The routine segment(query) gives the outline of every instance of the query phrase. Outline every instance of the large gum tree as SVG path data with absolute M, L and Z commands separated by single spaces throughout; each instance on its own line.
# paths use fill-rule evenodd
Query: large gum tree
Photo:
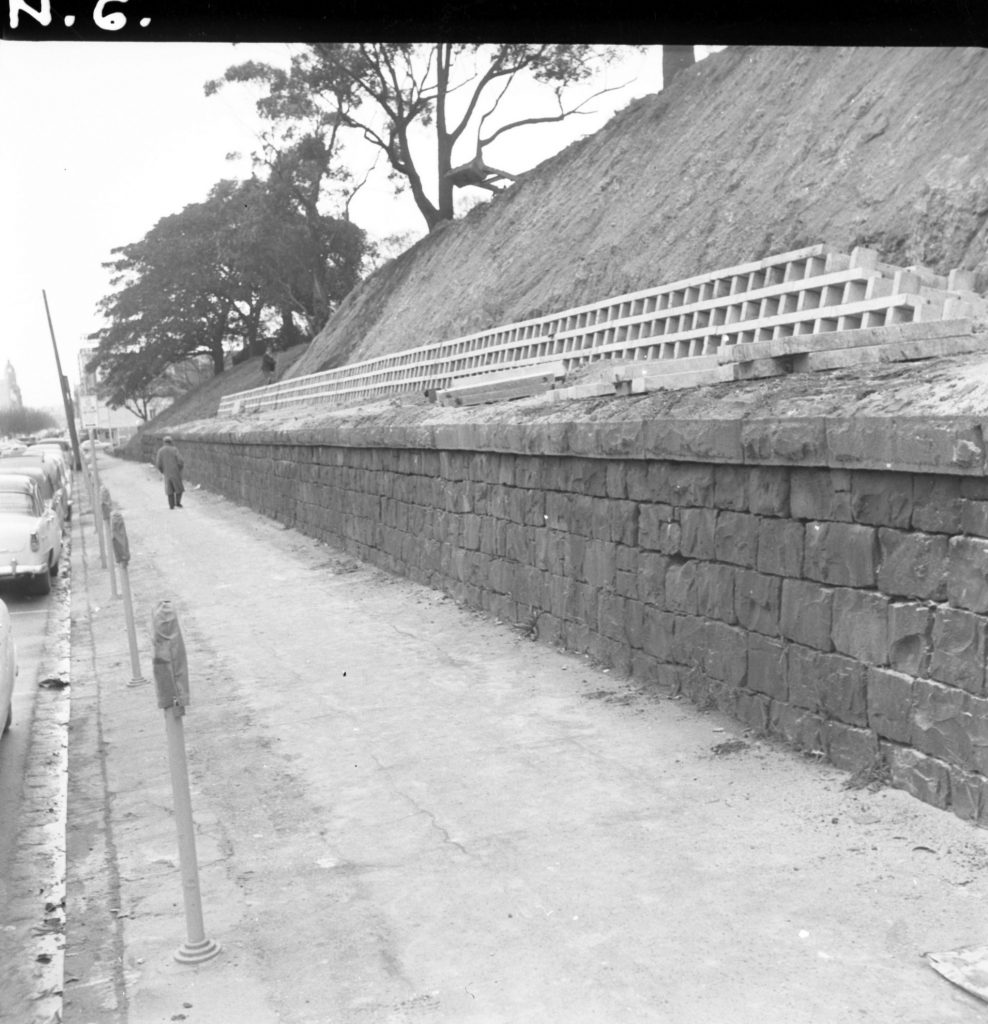
M 266 91 L 258 103 L 258 111 L 291 139 L 293 133 L 333 139 L 334 146 L 325 147 L 327 161 L 333 158 L 340 128 L 355 132 L 385 157 L 398 188 L 407 188 L 430 231 L 454 216 L 453 189 L 471 184 L 497 191 L 499 181 L 515 176 L 487 166 L 483 150 L 504 135 L 533 125 L 557 122 L 581 113 L 594 98 L 621 86 L 592 90 L 595 76 L 618 56 L 616 49 L 585 44 L 365 43 L 324 43 L 307 45 L 294 54 L 288 70 L 255 61 L 230 67 L 222 78 L 205 83 L 207 96 L 229 82 L 252 83 Z M 534 105 L 520 114 L 507 114 L 506 96 L 524 81 L 536 88 L 527 92 Z M 454 151 L 467 160 L 454 166 Z

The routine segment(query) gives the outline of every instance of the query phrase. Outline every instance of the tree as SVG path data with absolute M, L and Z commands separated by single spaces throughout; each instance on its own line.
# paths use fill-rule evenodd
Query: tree
M 57 422 L 54 416 L 44 410 L 24 406 L 22 407 L 0 410 L 0 437 L 34 434 L 43 429 L 57 426 Z
M 263 86 L 268 92 L 258 103 L 259 112 L 293 139 L 299 132 L 330 142 L 326 157 L 335 157 L 341 128 L 353 130 L 385 156 L 398 187 L 407 187 L 430 230 L 454 217 L 453 188 L 468 185 L 497 189 L 496 180 L 515 176 L 486 166 L 483 160 L 483 149 L 508 132 L 536 124 L 560 121 L 579 113 L 594 98 L 613 89 L 600 89 L 576 103 L 567 103 L 563 96 L 571 86 L 588 82 L 600 67 L 617 57 L 615 49 L 584 44 L 326 43 L 310 45 L 293 57 L 289 71 L 254 62 L 230 67 L 222 79 L 206 82 L 206 95 L 214 93 L 226 82 L 249 82 Z M 511 86 L 528 77 L 554 98 L 554 111 L 498 121 L 497 113 Z M 470 139 L 472 159 L 454 168 L 454 147 Z M 415 140 L 415 130 L 425 128 L 429 132 L 428 156 Z M 426 172 L 437 182 L 431 188 L 426 182 Z
M 144 417 L 153 398 L 175 396 L 175 378 L 170 368 L 207 357 L 217 375 L 223 371 L 226 355 L 235 347 L 245 354 L 257 354 L 275 334 L 275 322 L 280 315 L 282 342 L 289 343 L 303 336 L 293 320 L 297 314 L 305 332 L 313 331 L 358 280 L 366 248 L 365 233 L 356 225 L 320 215 L 310 221 L 286 201 L 283 187 L 253 178 L 245 182 L 220 181 L 205 199 L 161 220 L 138 242 L 112 250 L 116 259 L 107 264 L 116 290 L 98 304 L 108 324 L 90 336 L 99 343 L 87 369 L 100 375 L 102 396 L 113 407 L 125 406 Z M 285 339 L 286 323 L 294 336 Z

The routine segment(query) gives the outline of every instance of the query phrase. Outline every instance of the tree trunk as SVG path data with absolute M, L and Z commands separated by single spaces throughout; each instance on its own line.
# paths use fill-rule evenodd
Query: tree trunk
M 213 362 L 213 370 L 214 376 L 224 372 L 224 354 L 223 341 L 225 336 L 229 311 L 230 303 L 226 302 L 223 306 L 221 312 L 211 330 L 209 341 L 210 354 Z
M 662 50 L 663 72 L 663 89 L 667 87 L 676 75 L 681 71 L 695 63 L 694 45 L 673 45 L 663 44 Z
M 435 117 L 437 142 L 438 198 L 438 218 L 436 223 L 454 219 L 453 184 L 447 175 L 452 168 L 452 157 L 453 141 L 447 129 L 445 100 L 447 95 L 449 67 L 451 48 L 450 44 L 438 44 L 437 49 L 437 91 Z M 430 232 L 435 225 L 430 224 Z

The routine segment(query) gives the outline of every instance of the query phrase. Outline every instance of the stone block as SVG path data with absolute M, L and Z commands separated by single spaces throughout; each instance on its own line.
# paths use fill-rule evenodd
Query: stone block
M 863 471 L 853 471 L 851 475 L 851 510 L 854 521 L 859 523 L 905 529 L 909 527 L 912 513 L 913 497 L 913 475 L 906 473 Z
M 976 476 L 972 477 L 962 477 L 959 482 L 960 492 L 961 499 L 980 501 L 988 501 L 988 477 L 984 476 Z
M 901 743 L 909 743 L 911 739 L 915 681 L 913 677 L 904 673 L 884 669 L 868 668 L 866 677 L 867 693 L 867 718 L 869 727 L 883 738 Z
M 956 607 L 983 613 L 988 611 L 988 539 L 961 536 L 949 538 L 947 585 L 947 596 L 950 604 Z
M 702 632 L 702 628 L 708 620 L 688 615 L 674 615 L 675 629 L 670 661 L 689 666 L 698 666 L 701 660 L 703 645 L 706 640 Z
M 960 529 L 966 534 L 982 537 L 988 537 L 988 500 L 961 499 L 962 503 L 961 512 L 961 524 Z
M 739 624 L 744 628 L 754 632 L 776 637 L 779 633 L 781 589 L 782 580 L 778 577 L 762 574 L 752 570 L 737 570 L 735 578 L 735 613 Z
M 599 541 L 592 541 L 587 544 L 584 559 L 584 575 L 587 581 L 591 586 L 599 588 L 613 588 L 615 580 L 615 568 L 616 546 L 613 542 Z
M 625 600 L 624 611 L 624 640 L 631 648 L 638 649 L 643 646 L 644 636 L 645 605 L 636 599 Z
M 625 469 L 625 485 L 626 495 L 629 500 L 651 503 L 657 501 L 652 491 L 649 475 L 649 463 L 642 461 L 628 461 L 624 463 Z
M 532 564 L 534 548 L 533 538 L 530 529 L 510 522 L 506 525 L 506 557 L 511 560 L 528 565 Z
M 710 560 L 714 559 L 714 538 L 717 513 L 713 508 L 683 508 L 679 515 L 680 531 L 679 546 L 680 552 L 684 557 L 697 559 Z
M 644 453 L 648 458 L 669 458 L 719 462 L 741 462 L 740 421 L 735 418 L 719 418 L 689 419 L 673 416 L 666 418 L 649 418 L 644 423 L 642 437 Z
M 737 622 L 734 610 L 734 586 L 736 569 L 731 566 L 710 562 L 702 562 L 697 564 L 696 575 L 697 613 L 702 616 L 731 624 Z
M 670 559 L 665 576 L 665 606 L 667 610 L 681 614 L 690 615 L 697 615 L 697 593 L 696 580 L 697 562 L 692 560 L 685 561 L 677 559 Z
M 799 577 L 802 573 L 802 568 L 804 553 L 804 527 L 802 523 L 784 519 L 766 518 L 760 522 L 757 550 L 757 568 L 759 572 L 789 577 Z
M 638 543 L 641 548 L 668 554 L 678 554 L 680 549 L 681 528 L 679 523 L 673 519 L 676 511 L 670 505 L 649 503 L 640 505 L 638 516 Z
M 889 605 L 888 616 L 889 665 L 896 671 L 914 676 L 926 675 L 930 657 L 933 614 L 929 606 L 916 602 L 894 602 Z
M 822 754 L 826 754 L 826 723 L 823 717 L 810 711 L 782 703 L 773 701 L 771 707 L 772 717 L 772 732 L 780 735 L 797 750 Z
M 610 537 L 601 537 L 622 544 L 631 546 L 638 544 L 638 503 L 629 501 L 620 501 L 608 500 L 606 504 L 606 515 L 610 524 Z
M 719 509 L 734 511 L 747 511 L 747 479 L 750 471 L 748 467 L 728 465 L 714 465 L 714 506 Z
M 564 574 L 572 579 L 586 582 L 586 576 L 584 567 L 588 545 L 588 539 L 577 534 L 566 534 L 564 541 L 564 555 L 563 570 Z
M 790 512 L 794 519 L 840 522 L 851 522 L 850 474 L 847 470 L 820 468 L 792 468 L 790 472 Z
M 771 702 L 769 697 L 762 693 L 740 690 L 737 695 L 736 714 L 740 720 L 757 734 L 762 735 L 768 735 L 770 731 L 771 711 Z M 751 672 L 749 667 L 749 677 Z
M 911 525 L 912 529 L 932 533 L 941 532 L 951 534 L 960 532 L 962 525 L 962 513 L 964 502 L 960 495 L 961 479 L 956 477 L 915 475 L 914 479 L 913 507 Z
M 758 540 L 761 521 L 760 517 L 744 513 L 722 511 L 718 512 L 715 530 L 715 557 L 719 561 L 752 568 L 756 565 Z
M 839 588 L 834 591 L 832 611 L 832 637 L 834 648 L 839 652 L 866 663 L 880 667 L 887 664 L 889 648 L 888 629 L 888 610 L 889 600 L 886 596 L 870 592 L 846 588 Z
M 672 615 L 646 605 L 643 617 L 643 649 L 647 654 L 661 662 L 667 662 L 672 660 L 676 618 Z
M 665 606 L 665 579 L 670 560 L 668 556 L 652 552 L 643 552 L 639 559 L 639 567 L 637 597 L 643 602 L 661 607 Z
M 663 462 L 650 465 L 650 482 L 653 488 L 654 500 L 667 503 L 679 507 L 709 507 L 713 505 L 714 482 L 714 473 L 713 466 L 704 464 Z
M 825 737 L 827 757 L 836 767 L 842 770 L 852 772 L 867 766 L 875 760 L 879 753 L 879 747 L 875 735 L 867 729 L 848 725 L 837 721 L 827 721 Z
M 608 460 L 605 479 L 606 497 L 621 500 L 628 498 L 626 479 L 626 462 L 621 460 Z
M 780 633 L 786 638 L 822 651 L 832 650 L 831 637 L 833 590 L 809 581 L 787 579 L 783 581 L 780 614 Z
M 978 696 L 983 696 L 985 691 L 985 619 L 972 612 L 949 608 L 940 607 L 934 612 L 933 645 L 929 674 L 933 679 L 965 690 Z
M 786 651 L 782 643 L 754 634 L 749 634 L 747 648 L 747 688 L 784 702 L 789 700 Z
M 925 753 L 950 763 L 965 766 L 969 763 L 970 741 L 967 732 L 967 706 L 968 696 L 964 691 L 927 680 L 921 679 L 915 681 L 910 744 Z
M 827 464 L 827 440 L 826 421 L 819 417 L 793 417 L 754 418 L 743 420 L 741 428 L 741 444 L 744 462 L 748 464 L 775 465 L 800 465 Z
M 985 800 L 988 789 L 985 778 L 978 774 L 965 771 L 955 766 L 948 766 L 950 785 L 950 809 L 960 818 L 977 823 L 981 822 L 988 810 L 985 805 Z
M 706 621 L 700 629 L 699 663 L 705 673 L 712 678 L 723 682 L 732 688 L 745 685 L 747 671 L 747 637 L 742 630 L 720 622 Z
M 968 695 L 965 706 L 965 727 L 969 743 L 969 754 L 967 766 L 983 775 L 988 775 L 988 699 Z
M 950 778 L 948 766 L 909 747 L 900 747 L 893 745 L 883 745 L 890 768 L 891 781 L 894 787 L 903 789 L 919 799 L 944 810 L 950 804 Z
M 748 482 L 748 508 L 754 514 L 780 517 L 789 515 L 789 471 L 788 467 L 766 466 L 753 466 L 749 471 Z
M 625 640 L 625 600 L 615 595 L 609 594 L 600 594 L 598 602 L 598 629 L 601 634 L 615 640 Z
M 946 597 L 948 564 L 948 538 L 942 535 L 906 532 L 888 529 L 878 529 L 878 540 L 880 565 L 877 575 L 877 585 L 881 591 L 894 597 L 910 597 L 926 600 L 941 601 Z
M 811 522 L 806 524 L 804 539 L 804 577 L 824 583 L 854 587 L 870 587 L 875 585 L 877 554 L 876 528 L 853 524 Z

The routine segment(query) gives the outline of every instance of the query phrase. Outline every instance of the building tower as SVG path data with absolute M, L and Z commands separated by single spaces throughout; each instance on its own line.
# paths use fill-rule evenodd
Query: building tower
M 23 408 L 23 403 L 20 389 L 16 379 L 16 371 L 8 359 L 0 381 L 0 411 L 9 411 Z

